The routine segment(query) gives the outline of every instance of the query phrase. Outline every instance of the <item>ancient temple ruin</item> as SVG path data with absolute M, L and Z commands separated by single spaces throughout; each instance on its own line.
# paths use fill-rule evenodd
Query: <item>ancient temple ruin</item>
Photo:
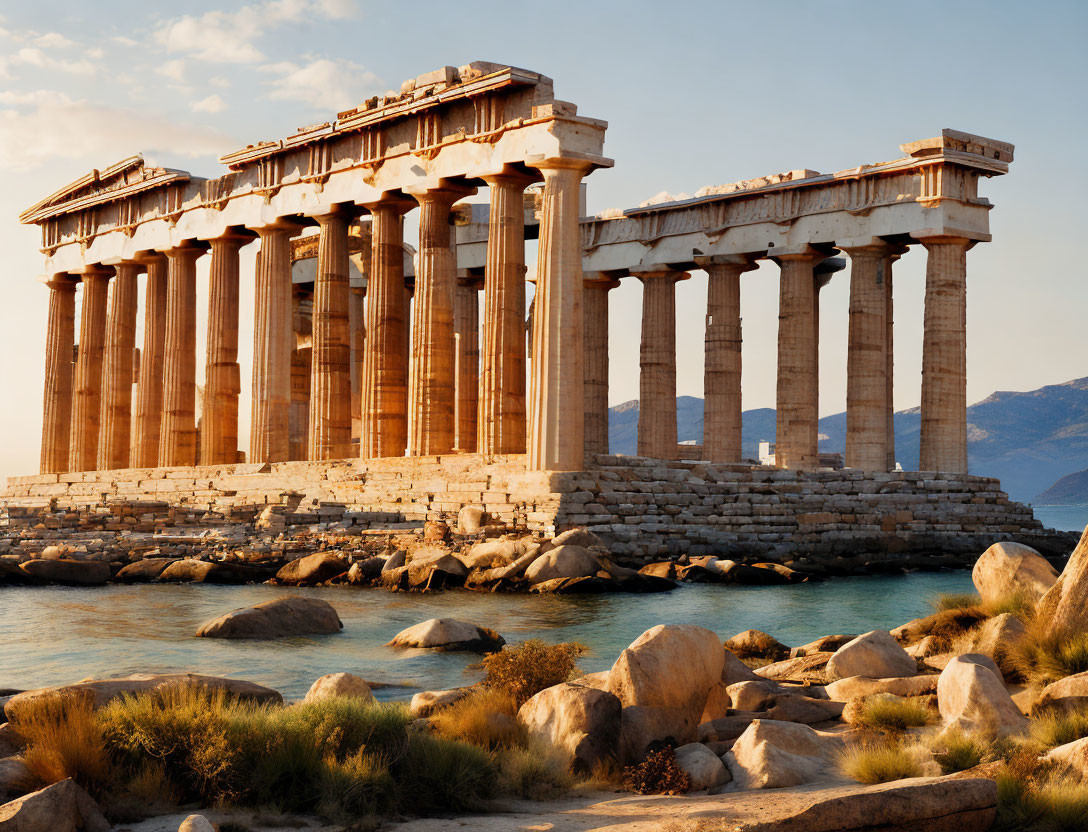
M 903 158 L 829 174 L 803 170 L 701 190 L 695 197 L 585 218 L 581 182 L 596 169 L 613 165 L 604 150 L 605 123 L 554 97 L 551 79 L 527 70 L 480 62 L 425 74 L 328 121 L 221 156 L 229 171 L 215 180 L 146 165 L 137 155 L 75 181 L 20 215 L 41 227 L 49 308 L 40 475 L 10 480 L 7 503 L 105 505 L 115 500 L 150 501 L 223 514 L 243 505 L 338 506 L 359 523 L 415 522 L 477 503 L 498 519 L 539 529 L 586 523 L 611 540 L 683 534 L 693 546 L 743 541 L 830 540 L 845 526 L 882 546 L 897 538 L 1037 533 L 1030 510 L 1009 502 L 996 481 L 967 476 L 966 269 L 968 249 L 989 239 L 989 201 L 979 194 L 979 179 L 1007 173 L 1013 146 L 957 131 L 902 145 Z M 740 274 L 769 259 L 780 267 L 776 467 L 764 468 L 742 460 Z M 893 263 L 913 244 L 928 251 L 921 399 L 921 474 L 894 472 L 892 381 Z M 819 290 L 841 252 L 850 262 L 846 471 L 822 471 L 817 444 Z M 608 456 L 608 291 L 631 277 L 644 283 L 638 458 Z M 697 268 L 708 273 L 704 442 L 695 449 L 677 446 L 675 284 Z M 240 250 L 258 244 L 252 367 L 238 365 Z M 210 255 L 206 345 L 196 344 L 196 262 Z M 530 341 L 526 346 L 526 237 L 539 239 Z M 247 375 L 253 388 L 250 447 L 239 449 L 239 392 Z M 404 214 L 419 208 L 419 240 L 404 241 Z M 206 366 L 198 413 L 197 360 Z M 144 340 L 134 343 L 141 296 Z M 486 187 L 488 204 L 462 202 Z M 78 337 L 75 322 L 76 291 L 82 293 Z

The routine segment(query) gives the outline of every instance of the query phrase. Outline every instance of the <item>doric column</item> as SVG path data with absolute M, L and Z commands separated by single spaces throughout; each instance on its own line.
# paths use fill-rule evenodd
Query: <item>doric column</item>
M 579 225 L 580 181 L 591 166 L 583 160 L 554 158 L 532 164 L 545 176 L 537 260 L 537 276 L 534 314 L 530 395 L 528 411 L 527 465 L 530 470 L 578 471 L 584 469 L 584 383 L 582 246 Z
M 43 422 L 40 467 L 42 473 L 56 473 L 68 470 L 71 426 L 74 366 L 73 362 L 75 294 L 76 283 L 68 274 L 56 274 L 47 283 L 50 290 L 46 345 L 45 380 L 43 403 Z
M 149 253 L 136 259 L 147 269 L 145 286 L 143 347 L 140 354 L 140 368 L 133 422 L 130 465 L 139 468 L 152 468 L 158 465 L 163 398 L 163 380 L 165 345 L 167 285 L 167 257 L 159 253 Z
M 349 319 L 349 281 L 348 226 L 350 218 L 346 213 L 338 212 L 317 217 L 320 227 L 313 310 L 308 455 L 311 460 L 347 459 L 351 451 L 351 351 Z
M 608 292 L 620 285 L 620 281 L 601 273 L 585 273 L 583 302 L 584 352 L 585 378 L 584 383 L 584 418 L 585 452 L 588 461 L 592 455 L 608 453 L 609 327 Z
M 966 252 L 975 242 L 961 237 L 938 236 L 921 239 L 928 253 L 926 276 L 921 397 L 920 470 L 963 474 L 967 472 L 966 361 Z
M 366 333 L 362 387 L 362 430 L 360 454 L 364 458 L 403 457 L 407 442 L 407 375 L 403 230 L 403 215 L 413 204 L 405 199 L 391 199 L 369 205 L 372 215 L 372 243 L 371 272 L 368 278 L 366 310 Z
M 740 462 L 742 451 L 742 396 L 741 392 L 742 346 L 740 303 L 740 274 L 758 267 L 751 258 L 743 255 L 718 255 L 709 257 L 697 257 L 696 262 L 708 275 L 707 311 L 705 335 L 703 458 L 712 462 Z
M 365 286 L 349 288 L 349 322 L 351 353 L 351 404 L 352 438 L 357 441 L 361 433 L 362 393 L 361 383 L 366 334 L 365 323 Z
M 650 267 L 631 272 L 643 282 L 643 306 L 640 357 L 640 404 L 638 430 L 638 455 L 662 459 L 677 459 L 676 378 L 676 338 L 675 283 L 690 275 L 664 267 Z
M 483 337 L 479 386 L 478 450 L 485 454 L 524 453 L 526 445 L 525 350 L 525 275 L 524 190 L 533 179 L 517 172 L 485 177 L 490 189 L 490 205 L 485 274 Z
M 478 428 L 478 394 L 480 382 L 479 297 L 482 282 L 477 278 L 466 276 L 458 278 L 454 314 L 454 333 L 456 345 L 455 436 L 455 449 L 473 454 L 477 450 Z
M 108 284 L 114 269 L 100 266 L 88 266 L 82 273 L 83 286 L 80 331 L 75 373 L 71 443 L 68 471 L 96 470 L 97 452 L 100 424 L 102 369 L 107 313 Z
M 239 399 L 241 387 L 238 359 L 239 317 L 239 249 L 252 238 L 238 234 L 230 234 L 212 240 L 208 308 L 205 382 L 201 423 L 200 465 L 214 465 L 234 463 L 238 461 Z
M 894 340 L 893 313 L 894 279 L 892 265 L 904 253 L 908 250 L 907 246 L 897 246 L 891 249 L 884 255 L 885 293 L 886 306 L 885 313 L 886 337 L 886 394 L 885 399 L 887 408 L 886 419 L 887 425 L 886 432 L 887 438 L 886 447 L 887 455 L 885 471 L 893 471 L 896 467 L 894 412 Z
M 129 468 L 132 412 L 132 387 L 134 376 L 135 338 L 137 307 L 137 277 L 142 267 L 135 263 L 122 263 L 116 267 L 116 276 L 112 283 L 103 364 L 103 385 L 97 467 L 101 470 Z
M 827 256 L 823 253 L 804 247 L 798 251 L 781 253 L 777 249 L 772 257 L 781 267 L 778 355 L 776 449 L 776 465 L 783 468 L 808 469 L 818 467 L 818 342 L 816 281 L 813 267 Z
M 182 245 L 165 252 L 168 260 L 164 369 L 163 404 L 159 448 L 159 467 L 193 466 L 196 462 L 196 426 L 195 421 L 196 385 L 196 261 L 204 250 L 193 245 Z

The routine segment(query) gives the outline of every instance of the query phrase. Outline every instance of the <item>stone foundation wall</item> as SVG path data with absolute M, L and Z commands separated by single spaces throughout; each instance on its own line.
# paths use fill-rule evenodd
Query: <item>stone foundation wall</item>
M 850 470 L 801 472 L 759 467 L 601 455 L 586 472 L 560 474 L 525 471 L 523 456 L 458 455 L 365 461 L 295 462 L 168 469 L 131 469 L 13 477 L 0 497 L 5 525 L 143 532 L 189 527 L 249 524 L 270 504 L 284 527 L 405 530 L 427 520 L 452 519 L 464 505 L 481 506 L 498 522 L 515 529 L 551 534 L 575 526 L 588 526 L 621 555 L 645 559 L 683 554 L 758 555 L 775 560 L 798 554 L 833 554 L 933 552 L 976 554 L 995 541 L 1017 539 L 1050 554 L 1068 553 L 1070 535 L 1044 530 L 1029 507 L 1009 500 L 994 478 L 910 472 L 867 474 Z

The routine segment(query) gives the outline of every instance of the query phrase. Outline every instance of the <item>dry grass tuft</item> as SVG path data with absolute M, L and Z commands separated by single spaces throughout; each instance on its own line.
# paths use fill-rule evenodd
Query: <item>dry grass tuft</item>
M 1024 749 L 1012 754 L 996 778 L 998 789 L 998 813 L 992 832 L 1019 832 L 1023 830 L 1039 830 L 1043 832 L 1084 832 L 1088 815 L 1088 783 L 1081 781 L 1067 769 L 1040 760 L 1034 751 Z
M 893 732 L 902 732 L 915 727 L 922 727 L 935 719 L 935 713 L 922 699 L 915 697 L 901 698 L 878 694 L 865 699 L 853 720 L 853 724 L 863 728 Z
M 71 694 L 44 695 L 20 708 L 13 728 L 28 741 L 22 756 L 25 764 L 35 778 L 47 785 L 70 777 L 92 794 L 100 795 L 112 776 L 111 760 L 90 697 Z
M 1043 748 L 1050 749 L 1088 736 L 1088 708 L 1083 707 L 1075 710 L 1049 709 L 1031 719 L 1031 738 Z
M 1027 635 L 1008 647 L 1008 660 L 1020 675 L 1032 685 L 1042 686 L 1074 674 L 1088 671 L 1088 632 L 1080 631 L 1066 632 L 1053 629 L 1048 622 L 1035 618 L 1026 623 Z
M 930 740 L 930 749 L 935 761 L 940 765 L 943 773 L 948 774 L 966 770 L 994 759 L 995 750 L 991 742 L 981 736 L 957 730 L 948 730 Z
M 505 690 L 490 688 L 481 688 L 433 715 L 430 719 L 431 726 L 442 736 L 467 742 L 488 749 L 507 748 L 526 745 L 526 733 L 516 720 L 518 706 L 514 696 Z
M 844 775 L 861 783 L 874 784 L 920 776 L 924 773 L 922 764 L 911 748 L 898 740 L 889 738 L 880 741 L 859 743 L 845 749 L 840 755 L 839 768 Z
M 518 707 L 537 693 L 547 688 L 567 681 L 579 673 L 575 660 L 587 650 L 586 646 L 574 642 L 549 645 L 540 640 L 533 639 L 485 656 L 480 664 L 486 671 L 483 686 L 508 692 L 514 699 Z
M 979 608 L 982 604 L 981 596 L 976 593 L 940 593 L 930 600 L 930 606 L 936 613 L 967 609 Z
M 518 747 L 503 749 L 498 756 L 500 791 L 523 798 L 535 800 L 546 800 L 554 798 L 569 790 L 575 784 L 566 759 L 554 749 L 531 741 L 525 748 Z

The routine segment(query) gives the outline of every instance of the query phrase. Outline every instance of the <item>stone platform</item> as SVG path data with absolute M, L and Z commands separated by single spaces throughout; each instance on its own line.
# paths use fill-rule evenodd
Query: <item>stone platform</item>
M 585 526 L 600 536 L 617 555 L 646 560 L 668 555 L 762 556 L 772 560 L 800 554 L 850 555 L 938 552 L 976 554 L 998 540 L 1017 540 L 1052 555 L 1068 554 L 1072 536 L 1043 528 L 1028 506 L 1011 501 L 994 478 L 917 472 L 865 473 L 847 470 L 796 471 L 763 467 L 599 455 L 590 470 L 575 473 L 527 472 L 521 455 L 486 457 L 462 454 L 448 456 L 99 471 L 12 477 L 0 497 L 6 525 L 150 532 L 193 526 L 250 525 L 267 506 L 275 506 L 284 526 L 369 530 L 414 528 L 429 520 L 453 520 L 462 506 L 478 506 L 507 528 L 550 535 L 574 526 Z

